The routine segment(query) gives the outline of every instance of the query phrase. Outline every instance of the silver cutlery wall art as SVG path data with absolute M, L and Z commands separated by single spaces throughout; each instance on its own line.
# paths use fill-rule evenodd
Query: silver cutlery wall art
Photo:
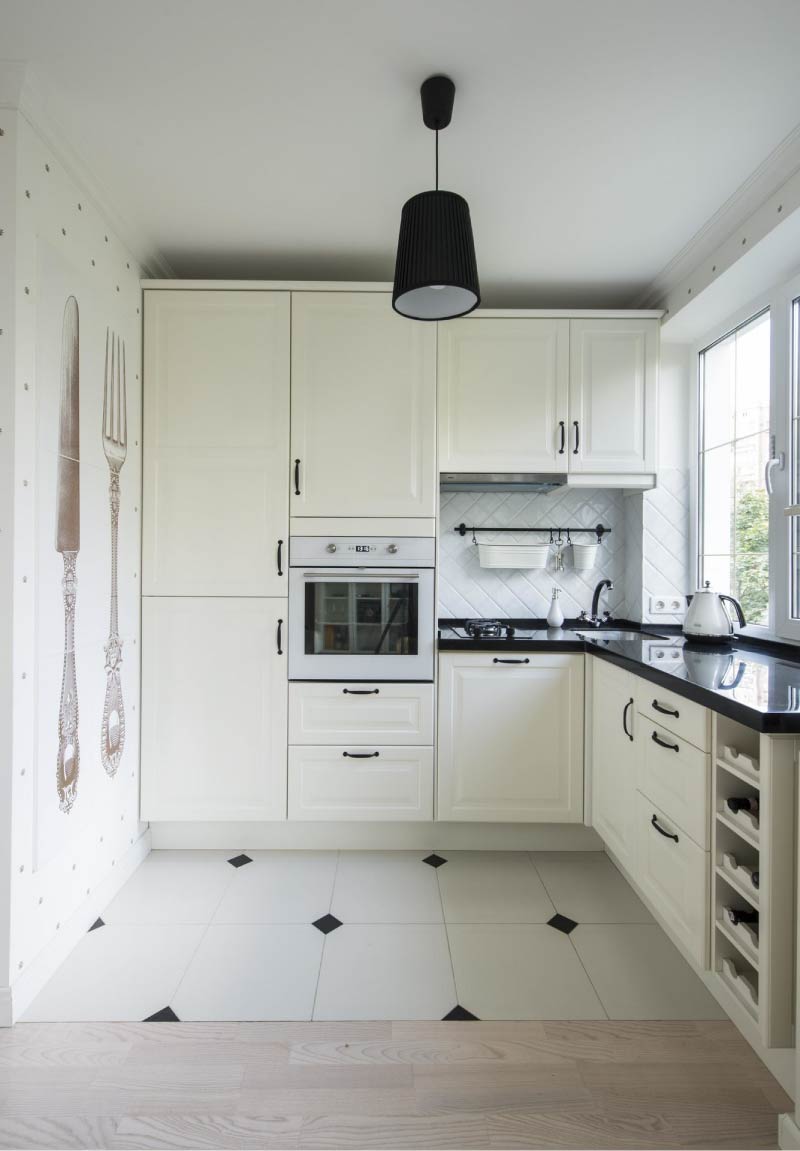
M 75 652 L 75 629 L 77 582 L 76 572 L 80 541 L 80 451 L 79 418 L 79 318 L 78 305 L 74 296 L 69 296 L 65 305 L 62 329 L 61 374 L 55 549 L 63 556 L 64 648 L 62 680 L 58 720 L 58 747 L 56 783 L 60 811 L 68 813 L 76 800 L 80 764 L 79 717 Z
M 102 443 L 110 474 L 109 491 L 111 530 L 111 579 L 109 636 L 105 648 L 106 683 L 101 732 L 101 759 L 106 772 L 113 777 L 116 773 L 123 753 L 125 737 L 125 717 L 120 678 L 122 658 L 122 641 L 119 634 L 118 611 L 118 535 L 120 504 L 120 473 L 126 458 L 127 446 L 127 400 L 125 343 L 108 328 L 106 334 L 104 396 L 102 424 Z

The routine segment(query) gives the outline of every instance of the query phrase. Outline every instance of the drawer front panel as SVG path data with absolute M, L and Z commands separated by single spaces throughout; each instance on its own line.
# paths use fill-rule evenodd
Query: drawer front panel
M 639 790 L 657 805 L 704 849 L 709 848 L 709 813 L 710 757 L 690 743 L 673 734 L 665 728 L 641 718 L 638 732 L 642 749 L 637 758 L 637 777 Z
M 377 821 L 430 821 L 433 817 L 433 750 L 429 747 L 370 746 L 367 750 L 355 745 L 349 747 L 295 746 L 289 748 L 289 820 L 341 821 L 354 820 Z
M 637 677 L 637 709 L 648 719 L 689 742 L 702 751 L 710 751 L 710 732 L 709 713 L 707 709 L 679 695 L 643 679 Z
M 707 966 L 709 889 L 709 853 L 705 851 L 657 806 L 639 792 L 637 798 L 637 877 L 643 893 L 651 902 L 663 920 L 668 932 L 677 936 L 701 966 Z
M 430 684 L 332 683 L 290 683 L 289 688 L 289 743 L 296 745 L 364 744 L 433 745 L 434 685 Z

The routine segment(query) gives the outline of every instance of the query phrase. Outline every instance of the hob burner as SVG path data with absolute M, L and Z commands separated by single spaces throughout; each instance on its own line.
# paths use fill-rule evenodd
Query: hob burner
M 465 621 L 464 630 L 470 637 L 478 639 L 489 638 L 495 638 L 512 634 L 513 632 L 509 625 L 501 623 L 499 620 L 489 620 L 478 619 Z

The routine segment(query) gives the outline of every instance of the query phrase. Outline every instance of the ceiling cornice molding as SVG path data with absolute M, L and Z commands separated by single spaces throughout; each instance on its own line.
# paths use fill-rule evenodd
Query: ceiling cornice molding
M 776 227 L 793 207 L 790 203 L 783 204 L 781 213 L 776 210 L 764 211 L 780 192 L 787 191 L 787 200 L 791 200 L 792 178 L 800 174 L 800 125 L 797 125 L 706 222 L 640 294 L 631 301 L 631 306 L 667 309 L 669 303 L 675 303 L 675 292 L 691 280 L 697 280 L 695 292 L 704 286 L 704 280 L 722 272 L 726 252 L 733 237 L 748 230 L 753 234 L 745 237 L 751 246 L 771 229 L 768 225 L 761 235 L 756 235 L 753 224 L 757 219 L 762 227 L 770 222 Z
M 46 98 L 24 63 L 15 61 L 0 61 L 0 106 L 17 111 L 44 141 L 68 174 L 81 189 L 82 193 L 106 219 L 112 229 L 148 276 L 173 278 L 175 274 L 171 266 L 149 239 L 114 207 L 112 197 L 96 178 L 80 155 L 68 141 L 67 134 L 50 109 Z

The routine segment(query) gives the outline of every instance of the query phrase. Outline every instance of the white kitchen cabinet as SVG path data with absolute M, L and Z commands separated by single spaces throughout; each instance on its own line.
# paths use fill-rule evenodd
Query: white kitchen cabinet
M 592 657 L 591 755 L 592 771 L 592 825 L 612 852 L 632 875 L 636 870 L 636 841 L 635 804 L 637 757 L 641 753 L 636 744 L 639 723 L 635 705 L 635 676 L 605 661 Z
M 569 379 L 569 319 L 476 317 L 439 324 L 438 373 L 439 409 L 439 468 L 441 472 L 566 472 L 568 464 L 567 439 Z
M 285 596 L 288 534 L 289 442 L 290 301 L 288 292 L 219 290 L 160 290 L 144 292 L 143 587 L 144 595 Z
M 407 320 L 393 312 L 389 294 L 370 292 L 298 292 L 292 297 L 292 379 L 291 458 L 292 464 L 291 515 L 314 517 L 434 517 L 437 499 L 436 438 L 436 325 Z
M 357 743 L 349 746 L 292 746 L 289 750 L 289 820 L 326 821 L 431 821 L 433 814 L 433 747 L 415 747 L 372 745 L 367 748 Z
M 143 598 L 142 643 L 142 743 L 141 818 L 145 820 L 281 820 L 286 819 L 287 723 L 286 633 L 287 603 L 285 599 L 166 597 Z
M 438 820 L 504 822 L 580 822 L 583 817 L 583 655 L 526 652 L 511 659 L 504 653 L 441 653 L 439 661 L 438 786 Z
M 289 744 L 380 744 L 432 746 L 434 721 L 434 683 L 310 682 L 292 682 L 289 688 Z
M 654 319 L 594 319 L 570 320 L 569 438 L 569 472 L 618 475 L 653 473 L 656 469 L 657 385 L 659 334 L 659 321 Z

